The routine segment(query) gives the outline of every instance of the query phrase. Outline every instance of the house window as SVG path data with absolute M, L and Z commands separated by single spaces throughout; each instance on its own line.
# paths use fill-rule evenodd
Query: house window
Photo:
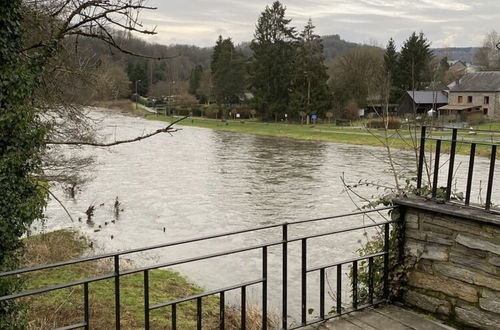
M 484 104 L 489 104 L 489 96 L 485 96 L 484 99 Z
M 467 98 L 467 102 L 470 103 L 474 102 L 473 101 L 473 97 L 472 96 L 468 96 Z
M 458 103 L 463 103 L 463 96 L 458 96 Z
M 483 111 L 484 115 L 488 115 L 488 109 L 487 108 L 483 108 Z

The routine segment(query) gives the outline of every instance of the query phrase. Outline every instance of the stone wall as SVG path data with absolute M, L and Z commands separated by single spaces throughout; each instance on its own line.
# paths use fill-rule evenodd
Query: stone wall
M 484 211 L 450 205 L 438 204 L 431 201 L 413 200 L 408 199 L 401 202 L 405 222 L 406 238 L 405 242 L 406 262 L 409 267 L 407 289 L 403 297 L 405 303 L 434 314 L 439 318 L 463 325 L 467 328 L 500 329 L 500 218 Z

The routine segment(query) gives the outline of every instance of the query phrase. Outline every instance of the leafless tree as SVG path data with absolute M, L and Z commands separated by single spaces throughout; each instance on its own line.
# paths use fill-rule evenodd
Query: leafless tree
M 90 44 L 81 42 L 89 39 L 106 45 L 112 51 L 158 60 L 174 58 L 165 54 L 139 54 L 126 48 L 123 41 L 133 34 L 155 34 L 155 28 L 145 28 L 140 19 L 140 13 L 145 10 L 155 10 L 144 0 L 26 0 L 22 2 L 24 15 L 22 24 L 25 32 L 24 44 L 19 54 L 23 60 L 24 65 L 34 68 L 33 72 L 38 72 L 40 83 L 31 104 L 37 111 L 41 123 L 47 127 L 43 181 L 58 183 L 74 188 L 89 179 L 81 174 L 93 163 L 93 158 L 77 152 L 68 152 L 68 148 L 77 149 L 83 146 L 106 147 L 139 141 L 161 133 L 171 133 L 176 131 L 172 123 L 164 128 L 138 137 L 122 141 L 102 142 L 95 129 L 97 122 L 89 116 L 89 110 L 85 106 L 95 99 L 100 97 L 103 91 L 111 93 L 124 93 L 125 85 L 129 82 L 125 78 L 124 72 L 109 66 L 104 72 L 101 59 L 97 58 Z M 103 82 L 110 90 L 102 89 Z

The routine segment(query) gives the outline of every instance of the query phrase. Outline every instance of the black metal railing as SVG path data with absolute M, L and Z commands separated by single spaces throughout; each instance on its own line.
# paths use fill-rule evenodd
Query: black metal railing
M 425 173 L 427 170 L 429 181 L 427 186 L 433 199 L 443 199 L 447 202 L 452 201 L 453 181 L 457 169 L 455 165 L 458 145 L 465 146 L 469 150 L 468 155 L 468 169 L 466 178 L 465 191 L 464 197 L 459 199 L 453 197 L 453 202 L 461 202 L 465 205 L 483 208 L 487 211 L 493 211 L 492 195 L 494 186 L 495 169 L 497 154 L 497 150 L 500 143 L 500 131 L 478 130 L 439 127 L 431 127 L 421 126 L 417 180 L 417 192 L 424 195 L 426 191 L 424 181 Z M 477 149 L 482 148 L 485 153 L 489 153 L 489 162 L 486 195 L 484 203 L 471 203 L 471 198 L 475 168 Z M 443 143 L 449 144 L 449 154 L 446 186 L 442 187 L 439 186 L 439 179 L 443 150 Z M 459 131 L 464 132 L 484 135 L 482 141 L 478 138 L 472 139 L 471 138 L 459 137 Z M 451 131 L 451 138 L 438 138 L 431 136 L 434 130 L 442 133 Z M 428 146 L 428 141 L 434 141 L 434 151 L 428 154 L 431 161 L 428 164 L 426 154 L 432 145 Z M 441 187 L 443 191 L 441 195 L 439 193 Z
M 240 319 L 241 329 L 247 329 L 247 288 L 261 284 L 261 305 L 262 328 L 268 329 L 268 248 L 277 246 L 282 248 L 282 260 L 281 289 L 281 298 L 282 302 L 280 323 L 282 329 L 296 329 L 365 308 L 386 301 L 389 294 L 389 259 L 390 225 L 398 223 L 400 218 L 394 216 L 397 212 L 386 218 L 386 212 L 392 212 L 397 207 L 384 207 L 379 209 L 321 218 L 276 224 L 218 234 L 124 251 L 93 256 L 73 260 L 26 268 L 0 273 L 0 278 L 15 276 L 110 258 L 113 258 L 113 273 L 61 284 L 19 292 L 0 297 L 0 302 L 38 295 L 43 293 L 75 287 L 83 287 L 82 307 L 83 311 L 83 320 L 75 324 L 65 326 L 57 329 L 89 329 L 91 324 L 89 309 L 89 284 L 110 279 L 114 280 L 114 305 L 115 329 L 121 329 L 121 302 L 120 279 L 127 275 L 143 273 L 144 305 L 144 329 L 150 329 L 150 316 L 152 311 L 170 308 L 171 329 L 177 329 L 177 308 L 179 304 L 192 301 L 196 302 L 196 319 L 197 329 L 202 329 L 203 298 L 211 296 L 219 296 L 219 329 L 225 329 L 225 316 L 226 292 L 239 290 L 241 314 Z M 257 250 L 261 250 L 261 274 L 259 278 L 214 290 L 152 305 L 150 299 L 150 270 L 169 267 Z M 261 231 L 274 228 L 282 231 L 275 241 L 193 257 L 127 270 L 120 270 L 120 261 L 123 256 L 158 249 L 205 241 L 224 237 Z M 307 267 L 308 254 L 307 250 L 308 244 L 312 239 L 356 231 L 363 231 L 369 228 L 383 228 L 379 231 L 383 236 L 383 250 L 372 254 L 313 267 Z M 300 323 L 289 324 L 288 301 L 289 260 L 288 246 L 295 242 L 301 243 L 301 313 L 294 318 L 300 319 Z M 369 216 L 373 219 L 370 223 L 341 229 L 330 230 L 305 236 L 289 237 L 289 228 L 295 225 L 316 223 L 322 221 L 339 220 L 353 216 Z M 308 319 L 307 299 L 308 295 L 308 274 L 312 273 L 319 273 L 320 281 L 319 289 L 320 305 L 319 317 Z M 337 269 L 336 302 L 335 313 L 326 313 L 325 290 L 326 270 Z M 350 266 L 351 268 L 352 308 L 343 309 L 342 284 L 342 273 Z M 358 274 L 359 264 L 368 261 L 368 299 L 362 302 L 358 294 L 359 286 Z M 374 262 L 375 258 L 383 258 L 382 277 L 382 292 L 377 297 L 375 291 Z M 374 219 L 368 214 L 378 213 L 381 217 Z

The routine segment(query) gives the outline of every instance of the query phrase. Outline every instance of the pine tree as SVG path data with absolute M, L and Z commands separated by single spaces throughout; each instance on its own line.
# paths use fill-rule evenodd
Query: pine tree
M 395 103 L 401 96 L 403 91 L 397 86 L 401 86 L 400 81 L 401 75 L 399 71 L 399 67 L 398 63 L 399 59 L 399 54 L 397 53 L 395 43 L 392 37 L 389 41 L 385 51 L 384 58 L 384 65 L 385 71 L 388 75 L 392 85 L 390 96 L 390 102 Z
M 327 85 L 328 76 L 327 72 L 327 68 L 324 64 L 324 60 L 322 40 L 319 35 L 314 34 L 314 26 L 310 18 L 300 37 L 296 49 L 294 61 L 293 91 L 291 97 L 291 110 L 295 116 L 302 112 L 309 114 L 317 114 L 322 115 L 330 108 L 331 100 L 329 89 Z
M 198 92 L 199 88 L 200 88 L 200 84 L 203 72 L 203 67 L 200 65 L 196 65 L 192 70 L 190 75 L 189 82 L 189 86 L 188 90 L 189 94 L 193 95 L 199 100 L 200 96 Z
M 423 33 L 417 34 L 414 32 L 405 42 L 402 48 L 400 58 L 398 62 L 399 64 L 399 70 L 401 77 L 401 81 L 399 82 L 399 86 L 403 91 L 412 90 L 418 90 L 424 88 L 430 80 L 429 73 L 429 65 L 432 58 L 432 53 L 430 49 L 430 44 L 426 38 L 425 38 Z
M 242 55 L 236 50 L 232 41 L 230 38 L 224 39 L 220 36 L 219 37 L 214 48 L 211 65 L 213 88 L 213 92 L 216 102 L 221 105 L 225 105 L 237 103 L 244 90 L 245 74 L 244 59 Z
M 289 110 L 289 106 L 291 82 L 293 77 L 294 40 L 296 39 L 296 34 L 294 28 L 289 26 L 291 20 L 285 17 L 286 8 L 278 1 L 275 1 L 271 7 L 267 6 L 259 18 L 253 40 L 250 46 L 253 52 L 253 56 L 250 68 L 250 77 L 249 82 L 254 96 L 253 100 L 254 106 L 263 118 L 268 119 L 275 118 L 275 120 Z

